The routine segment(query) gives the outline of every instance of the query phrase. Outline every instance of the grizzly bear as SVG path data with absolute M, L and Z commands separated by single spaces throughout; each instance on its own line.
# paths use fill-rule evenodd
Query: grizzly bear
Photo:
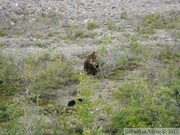
M 84 62 L 84 71 L 88 73 L 86 74 L 89 74 L 96 75 L 96 74 L 98 71 L 98 65 L 99 67 L 98 62 L 96 58 L 95 51 L 94 51 L 89 55 L 87 56 Z

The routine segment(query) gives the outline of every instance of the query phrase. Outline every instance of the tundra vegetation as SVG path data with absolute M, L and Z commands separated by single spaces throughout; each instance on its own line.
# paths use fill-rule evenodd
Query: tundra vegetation
M 127 12 L 123 12 L 120 16 L 117 21 L 111 20 L 104 22 L 88 21 L 87 24 L 79 24 L 75 22 L 64 22 L 62 26 L 64 31 L 35 32 L 39 28 L 43 29 L 46 25 L 55 27 L 62 18 L 56 18 L 56 14 L 52 12 L 48 14 L 43 13 L 36 16 L 37 23 L 32 22 L 28 24 L 26 28 L 33 31 L 31 34 L 32 40 L 28 45 L 39 49 L 23 54 L 19 56 L 15 53 L 11 53 L 7 51 L 8 45 L 0 41 L 0 90 L 1 94 L 0 99 L 0 134 L 5 135 L 36 135 L 47 134 L 58 135 L 62 134 L 81 135 L 106 135 L 113 134 L 122 135 L 124 128 L 166 128 L 170 127 L 175 128 L 180 127 L 180 47 L 178 43 L 180 35 L 180 26 L 179 22 L 180 18 L 180 11 L 170 11 L 167 13 L 151 13 L 141 16 L 141 22 L 137 24 L 132 22 L 129 18 Z M 61 40 L 66 43 L 71 43 L 83 46 L 87 41 L 97 46 L 96 52 L 97 52 L 99 64 L 99 71 L 97 75 L 93 76 L 85 74 L 83 70 L 76 70 L 74 66 L 80 66 L 88 52 L 78 52 L 78 54 L 74 54 L 73 58 L 69 58 L 60 51 L 53 51 L 63 44 L 56 46 L 51 46 L 44 41 L 39 39 L 48 39 Z M 83 98 L 82 102 L 77 101 L 75 106 L 69 107 L 59 97 L 53 92 L 63 91 L 67 92 L 70 86 L 77 91 L 73 99 Z M 13 36 L 18 36 L 23 33 L 19 27 L 15 27 L 10 32 L 7 25 L 2 25 L 0 32 L 0 37 Z M 167 38 L 163 38 L 159 37 L 158 32 L 163 32 L 168 34 Z M 127 22 L 128 26 L 120 26 L 118 22 L 123 20 Z M 21 45 L 12 47 L 19 49 L 25 47 Z M 128 31 L 131 28 L 136 30 L 132 33 Z M 16 22 L 18 19 L 14 18 L 12 21 Z M 121 31 L 121 35 L 117 34 Z M 68 103 L 68 95 L 66 100 Z

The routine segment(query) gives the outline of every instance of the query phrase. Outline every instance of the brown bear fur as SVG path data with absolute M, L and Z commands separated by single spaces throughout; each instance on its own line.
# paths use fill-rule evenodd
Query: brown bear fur
M 84 71 L 88 72 L 87 73 L 87 74 L 91 74 L 95 75 L 98 71 L 98 62 L 96 58 L 95 51 L 94 51 L 89 55 L 87 56 L 84 62 Z

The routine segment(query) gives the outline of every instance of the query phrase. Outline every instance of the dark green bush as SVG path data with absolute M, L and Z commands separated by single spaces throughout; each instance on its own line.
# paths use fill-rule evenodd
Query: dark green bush
M 17 90 L 21 91 L 22 90 L 33 90 L 37 91 L 53 88 L 58 88 L 64 85 L 68 85 L 74 83 L 78 81 L 78 78 L 76 74 L 73 70 L 72 64 L 68 61 L 63 59 L 63 57 L 55 56 L 46 51 L 43 52 L 31 53 L 26 56 L 25 57 L 18 60 L 14 60 L 13 56 L 9 56 L 2 53 L 0 55 L 1 55 L 0 60 L 0 80 L 3 80 L 4 83 L 0 85 L 0 90 L 3 92 L 14 93 L 16 89 Z
M 114 92 L 114 96 L 120 101 L 118 102 L 122 102 L 126 103 L 120 108 L 118 112 L 113 115 L 112 120 L 112 127 L 117 130 L 122 131 L 121 129 L 129 127 L 130 128 L 139 128 L 154 127 L 159 128 L 164 127 L 171 127 L 173 122 L 175 122 L 175 113 L 176 109 L 175 108 L 176 104 L 175 99 L 173 95 L 173 91 L 169 88 L 165 86 L 161 85 L 153 86 L 154 85 L 149 85 L 146 81 L 146 79 L 136 77 L 131 80 L 131 81 L 123 83 L 119 86 L 118 90 Z
M 179 47 L 175 48 L 172 47 L 174 46 L 169 45 L 165 45 L 164 49 L 163 47 L 162 50 L 161 49 L 160 53 L 158 57 L 160 61 L 161 60 L 166 63 L 168 63 L 174 61 L 174 62 L 179 60 L 180 58 L 180 53 L 179 49 L 180 49 Z
M 87 29 L 90 30 L 92 30 L 98 27 L 98 24 L 92 21 L 88 21 L 87 25 Z
M 52 88 L 57 88 L 63 86 L 61 85 L 65 85 L 73 83 L 77 81 L 77 77 L 74 71 L 71 63 L 62 59 L 58 57 L 56 58 L 50 56 L 52 55 L 47 52 L 41 52 L 41 54 L 40 55 L 36 54 L 28 54 L 30 55 L 22 59 L 19 63 L 19 68 L 23 71 L 19 72 L 19 76 L 22 84 L 27 85 L 27 87 L 31 89 L 32 88 L 36 89 L 41 90 Z
M 0 92 L 4 93 L 5 94 L 12 95 L 10 94 L 14 94 L 18 91 L 17 90 L 14 85 L 17 79 L 16 72 L 17 74 L 17 69 L 15 67 L 15 61 L 13 57 L 13 56 L 3 54 L 2 50 L 1 52 L 0 50 L 0 80 L 4 83 L 0 84 Z
M 0 123 L 3 122 L 5 122 L 9 120 L 9 116 L 7 112 L 7 105 L 4 103 L 0 103 Z

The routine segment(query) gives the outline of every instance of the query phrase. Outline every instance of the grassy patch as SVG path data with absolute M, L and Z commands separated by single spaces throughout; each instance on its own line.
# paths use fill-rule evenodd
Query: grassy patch
M 78 86 L 78 91 L 81 93 L 77 96 L 80 97 L 84 100 L 81 102 L 77 102 L 77 104 L 69 109 L 69 112 L 73 118 L 71 117 L 58 116 L 57 121 L 57 126 L 61 128 L 63 132 L 63 134 L 79 134 L 88 135 L 92 134 L 97 135 L 105 135 L 105 133 L 103 133 L 102 127 L 100 127 L 96 125 L 92 124 L 95 119 L 98 113 L 98 111 L 91 109 L 97 104 L 93 102 L 91 102 L 91 97 L 94 90 L 95 85 L 93 85 L 93 80 L 87 77 L 88 76 L 84 73 L 80 73 L 82 74 L 79 74 L 80 82 Z M 59 126 L 62 125 L 62 121 L 63 122 L 63 126 Z
M 175 33 L 175 37 L 178 39 L 180 39 L 180 31 L 176 31 Z
M 2 42 L 0 42 L 0 47 L 3 47 L 4 45 L 4 43 Z
M 21 73 L 20 78 L 21 76 L 22 80 L 25 84 L 28 82 L 29 82 L 29 84 L 39 89 L 56 88 L 62 86 L 60 85 L 65 85 L 73 82 L 75 75 L 73 71 L 71 63 L 63 61 L 57 57 L 53 55 L 53 56 L 47 52 L 41 52 L 41 54 L 36 54 L 36 57 L 34 57 L 35 54 L 29 54 L 29 56 L 23 59 L 20 64 L 22 67 L 20 68 L 24 69 Z M 51 57 L 52 59 L 54 61 L 51 61 Z
M 87 25 L 87 29 L 90 30 L 92 30 L 98 27 L 99 25 L 93 21 L 88 21 Z
M 5 82 L 4 83 L 0 85 L 0 91 L 2 94 L 3 95 L 13 95 L 17 93 L 18 91 L 12 84 Z
M 97 34 L 97 32 L 90 32 L 89 35 L 90 38 L 95 38 Z
M 112 127 L 121 132 L 124 127 L 134 128 L 134 127 L 142 128 L 163 127 L 169 127 L 175 120 L 174 116 L 178 117 L 175 114 L 175 108 L 176 104 L 175 100 L 173 96 L 173 92 L 170 88 L 165 86 L 159 85 L 154 86 L 153 84 L 148 84 L 146 79 L 136 75 L 137 76 L 133 77 L 131 81 L 128 81 L 123 83 L 119 85 L 119 87 L 113 94 L 116 99 L 124 103 L 124 106 L 120 108 L 118 112 L 113 115 L 112 120 Z
M 7 34 L 5 29 L 1 29 L 0 32 L 0 34 L 1 38 L 2 36 L 6 36 Z
M 144 19 L 143 23 L 139 26 L 139 33 L 142 34 L 152 34 L 154 33 L 154 29 L 173 29 L 179 26 L 179 22 L 178 24 L 179 18 L 179 13 L 175 14 L 174 12 L 170 12 L 167 14 L 159 14 L 161 13 L 153 14 L 147 14 Z
M 37 41 L 33 41 L 32 44 L 34 46 L 42 48 L 46 48 L 47 46 L 47 44 L 43 42 Z
M 111 35 L 108 35 L 106 34 L 102 36 L 101 39 L 96 40 L 95 43 L 99 45 L 100 44 L 106 45 L 111 44 L 113 43 L 113 39 L 112 39 Z
M 81 39 L 84 35 L 84 34 L 82 30 L 76 30 L 74 34 L 75 39 L 76 38 L 80 37 Z
M 39 129 L 42 128 L 42 117 L 41 117 L 37 115 L 38 111 L 34 108 L 35 109 L 27 109 L 30 107 L 25 103 L 27 102 L 13 102 L 13 103 L 8 105 L 7 111 L 9 115 L 9 119 L 11 119 L 6 123 L 5 128 L 6 133 L 10 135 L 19 134 L 19 135 L 26 134 L 40 134 L 41 130 Z
M 60 33 L 58 37 L 63 40 L 66 40 L 68 37 L 69 36 L 65 33 L 61 33 L 61 35 Z
M 0 89 L 1 93 L 5 94 L 6 95 L 12 95 L 16 93 L 18 89 L 14 87 L 12 80 L 15 81 L 17 80 L 17 76 L 16 76 L 17 74 L 16 73 L 18 72 L 16 68 L 15 67 L 15 62 L 14 57 L 9 55 L 9 56 L 4 55 L 1 51 L 0 56 L 0 79 L 2 82 L 0 85 Z
M 20 35 L 20 32 L 16 30 L 16 31 L 13 32 L 14 35 Z
M 41 17 L 45 18 L 46 16 L 46 14 L 45 13 L 41 13 Z
M 34 53 L 30 53 L 25 57 L 15 63 L 15 62 L 12 58 L 9 60 L 7 60 L 7 56 L 3 56 L 6 58 L 2 59 L 2 64 L 0 67 L 3 70 L 0 70 L 0 80 L 2 80 L 6 83 L 1 84 L 0 89 L 3 91 L 1 92 L 5 92 L 10 93 L 8 92 L 14 93 L 15 91 L 13 87 L 17 88 L 19 90 L 28 89 L 33 91 L 34 90 L 43 90 L 51 88 L 56 88 L 60 87 L 64 85 L 72 84 L 78 80 L 76 74 L 73 70 L 72 65 L 70 62 L 64 60 L 62 54 L 56 53 L 52 53 L 52 54 L 47 51 L 39 51 L 41 52 Z
M 180 54 L 179 47 L 178 48 L 174 48 L 174 47 L 170 45 L 166 45 L 163 49 L 162 47 L 162 51 L 161 49 L 159 56 L 157 57 L 162 61 L 166 63 L 172 62 L 172 61 L 176 62 L 177 61 L 178 62 L 180 58 Z
M 107 25 L 109 30 L 117 30 L 118 27 L 117 26 L 115 23 L 116 22 L 108 22 Z
M 54 36 L 52 32 L 51 34 L 50 31 L 47 35 L 47 37 L 53 37 Z
M 138 42 L 138 37 L 136 35 L 132 35 L 130 38 L 130 48 L 131 52 L 139 53 L 142 52 L 142 49 L 139 43 Z
M 128 15 L 127 12 L 123 12 L 122 14 L 121 12 L 120 19 L 124 19 L 123 20 L 127 19 Z
M 5 104 L 1 102 L 0 105 L 0 123 L 5 122 L 9 120 L 9 116 L 7 112 L 7 104 Z

